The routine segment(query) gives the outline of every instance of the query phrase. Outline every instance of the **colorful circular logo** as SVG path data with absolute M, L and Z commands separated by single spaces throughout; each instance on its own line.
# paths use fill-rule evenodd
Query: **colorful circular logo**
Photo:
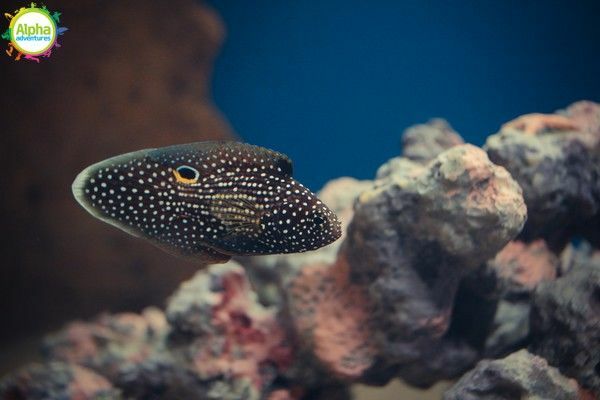
M 39 8 L 24 8 L 13 18 L 10 24 L 10 41 L 17 50 L 26 55 L 40 55 L 46 52 L 53 47 L 57 39 L 57 27 L 55 21 L 47 11 Z

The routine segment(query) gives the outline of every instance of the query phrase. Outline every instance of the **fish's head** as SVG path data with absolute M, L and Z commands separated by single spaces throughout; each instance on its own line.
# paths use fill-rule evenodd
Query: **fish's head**
M 287 253 L 309 251 L 329 244 L 341 237 L 341 224 L 334 212 L 313 193 L 298 182 L 292 179 L 286 183 L 270 202 L 271 207 L 265 209 L 261 221 L 265 231 L 264 236 L 269 243 L 274 243 Z

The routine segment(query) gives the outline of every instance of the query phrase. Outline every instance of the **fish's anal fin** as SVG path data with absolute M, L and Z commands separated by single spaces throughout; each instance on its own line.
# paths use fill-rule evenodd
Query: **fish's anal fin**
M 175 247 L 161 243 L 157 241 L 151 241 L 155 246 L 168 253 L 175 256 L 196 264 L 208 265 L 209 264 L 219 264 L 228 262 L 231 258 L 231 255 L 225 254 L 203 244 L 197 243 L 193 251 L 185 252 Z

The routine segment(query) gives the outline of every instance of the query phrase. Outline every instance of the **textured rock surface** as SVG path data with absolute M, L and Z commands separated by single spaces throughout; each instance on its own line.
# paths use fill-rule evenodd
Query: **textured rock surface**
M 530 294 L 540 283 L 554 280 L 558 273 L 560 263 L 558 257 L 549 250 L 542 239 L 528 244 L 518 241 L 513 241 L 508 244 L 490 260 L 465 278 L 462 289 L 472 294 L 456 304 L 456 308 L 468 308 L 469 304 L 463 302 L 478 303 L 488 303 L 489 307 L 472 308 L 470 317 L 480 320 L 477 329 L 482 337 L 481 350 L 486 357 L 494 357 L 503 356 L 525 345 L 529 334 Z M 493 313 L 493 317 L 489 318 L 489 313 Z
M 76 365 L 57 362 L 53 362 L 45 365 L 34 364 L 16 373 L 12 376 L 0 382 L 0 400 L 18 400 L 22 399 L 35 400 L 63 399 L 84 400 L 118 400 L 122 398 L 119 390 L 115 389 L 108 380 L 85 368 Z
M 564 276 L 552 282 L 544 283 L 538 287 L 533 296 L 531 324 L 532 328 L 532 340 L 531 351 L 547 359 L 551 364 L 556 366 L 566 375 L 574 378 L 584 387 L 600 395 L 600 253 L 586 258 L 581 256 Z
M 513 400 L 517 399 L 546 400 L 581 400 L 579 389 L 576 382 L 561 375 L 559 371 L 552 367 L 543 359 L 529 353 L 524 349 L 503 359 L 497 360 L 484 360 L 478 363 L 475 369 L 466 374 L 450 389 L 444 395 L 443 400 Z
M 492 164 L 481 150 L 469 145 L 462 145 L 442 153 L 425 166 L 403 158 L 393 159 L 379 169 L 377 180 L 358 196 L 352 221 L 336 262 L 326 258 L 316 261 L 306 260 L 291 281 L 288 292 L 290 314 L 304 344 L 326 370 L 345 379 L 360 380 L 372 383 L 382 383 L 394 376 L 400 376 L 414 385 L 427 386 L 440 379 L 457 376 L 477 360 L 477 351 L 460 339 L 447 335 L 455 292 L 462 277 L 479 263 L 490 257 L 520 231 L 525 217 L 525 208 L 519 188 L 505 170 Z
M 303 268 L 295 278 L 289 288 L 289 300 L 290 314 L 296 329 L 307 348 L 312 348 L 315 356 L 330 371 L 339 376 L 350 379 L 358 379 L 374 363 L 377 352 L 372 336 L 373 330 L 372 311 L 369 298 L 363 287 L 351 284 L 348 280 L 348 265 L 344 259 L 339 259 L 334 265 L 314 264 Z
M 543 240 L 538 240 L 529 244 L 517 241 L 511 242 L 500 251 L 492 260 L 487 263 L 488 267 L 496 276 L 500 292 L 504 294 L 509 293 L 515 295 L 522 293 L 528 293 L 542 282 L 556 279 L 559 262 L 558 258 L 549 251 Z
M 402 137 L 402 156 L 412 161 L 420 163 L 426 163 L 433 159 L 440 153 L 452 147 L 459 145 L 464 144 L 462 137 L 452 129 L 448 122 L 442 119 L 432 119 L 426 123 L 412 126 L 405 130 Z
M 485 147 L 492 161 L 507 168 L 523 189 L 525 200 L 529 210 L 528 221 L 521 236 L 526 240 L 544 238 L 552 248 L 560 250 L 573 235 L 581 235 L 598 244 L 598 229 L 588 229 L 591 221 L 599 222 L 600 197 L 600 105 L 588 101 L 574 104 L 559 114 L 532 114 L 526 115 L 504 125 L 500 132 L 488 138 Z
M 103 380 L 111 387 L 108 380 L 128 398 L 172 399 L 177 398 L 218 399 L 259 399 L 269 392 L 272 384 L 277 377 L 283 377 L 293 361 L 294 353 L 290 337 L 281 324 L 276 310 L 259 304 L 242 267 L 233 262 L 217 265 L 197 273 L 194 278 L 184 283 L 170 300 L 165 314 L 156 309 L 147 309 L 140 315 L 128 313 L 102 316 L 89 323 L 71 323 L 63 330 L 49 337 L 45 342 L 45 354 L 48 359 L 68 368 L 86 367 L 103 376 Z M 45 367 L 36 367 L 39 374 L 52 374 L 55 363 Z M 56 382 L 45 378 L 38 384 L 44 388 L 51 388 Z M 19 379 L 16 375 L 6 379 L 6 386 Z M 65 398 L 79 399 L 68 393 Z M 308 386 L 298 386 L 303 390 L 311 390 Z M 46 399 L 60 399 L 52 396 Z
M 119 375 L 121 369 L 142 362 L 152 354 L 161 348 L 169 331 L 164 314 L 160 310 L 153 308 L 148 308 L 140 314 L 126 313 L 111 315 L 103 315 L 90 323 L 78 322 L 73 322 L 61 331 L 46 338 L 44 342 L 43 351 L 49 359 L 70 363 L 78 364 L 99 372 L 110 379 L 116 379 Z
M 61 39 L 62 46 L 47 63 L 2 62 L 0 77 L 4 90 L 13 95 L 1 97 L 3 133 L 0 137 L 0 164 L 6 173 L 0 179 L 5 190 L 0 198 L 0 219 L 12 230 L 1 242 L 3 258 L 0 269 L 0 291 L 5 299 L 0 305 L 0 342 L 56 326 L 66 318 L 90 316 L 107 309 L 118 311 L 140 309 L 150 304 L 161 304 L 180 282 L 193 274 L 190 264 L 175 261 L 168 255 L 88 216 L 74 200 L 69 189 L 76 172 L 93 163 L 128 151 L 194 141 L 233 138 L 231 130 L 209 99 L 209 81 L 214 57 L 223 41 L 224 29 L 218 16 L 208 7 L 192 0 L 177 0 L 166 3 L 137 0 L 110 4 L 90 0 L 74 1 L 56 0 L 47 6 L 62 11 L 62 21 L 70 30 Z M 31 109 L 36 109 L 36 118 L 31 118 Z M 164 265 L 172 266 L 166 274 Z
M 417 385 L 427 385 L 442 377 L 456 376 L 474 361 L 474 352 L 463 344 L 443 337 L 449 328 L 454 298 L 459 282 L 466 272 L 493 255 L 520 231 L 526 212 L 520 189 L 505 170 L 491 163 L 483 151 L 471 145 L 462 145 L 443 152 L 417 174 L 393 173 L 375 182 L 374 187 L 360 194 L 353 219 L 341 252 L 350 265 L 352 281 L 367 288 L 374 305 L 378 332 L 375 336 L 381 349 L 379 365 L 395 366 L 403 378 Z

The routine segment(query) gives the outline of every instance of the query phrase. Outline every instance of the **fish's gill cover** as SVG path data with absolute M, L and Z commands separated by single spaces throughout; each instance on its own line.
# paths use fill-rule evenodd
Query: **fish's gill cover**
M 256 146 L 234 142 L 199 142 L 156 149 L 142 150 L 114 157 L 88 167 L 78 175 L 73 184 L 74 195 L 87 211 L 96 217 L 135 236 L 146 238 L 165 250 L 186 256 L 200 257 L 215 262 L 224 262 L 232 255 L 249 255 L 300 252 L 317 249 L 339 238 L 341 234 L 341 227 L 334 213 L 303 185 L 292 178 L 292 164 L 288 157 L 280 153 Z

